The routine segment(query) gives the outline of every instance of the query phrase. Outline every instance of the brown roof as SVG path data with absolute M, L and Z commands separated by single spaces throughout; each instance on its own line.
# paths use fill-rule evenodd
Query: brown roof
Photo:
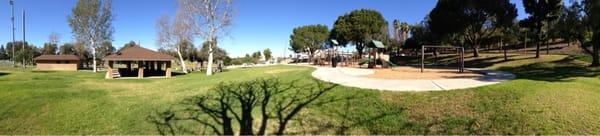
M 37 61 L 42 60 L 47 60 L 51 61 L 56 60 L 62 61 L 71 60 L 80 60 L 80 58 L 74 55 L 43 55 L 39 56 L 33 59 Z
M 126 47 L 118 52 L 117 53 L 106 56 L 103 60 L 112 60 L 131 61 L 168 61 L 175 60 L 176 58 L 172 56 L 157 52 L 152 50 L 137 46 L 129 46 L 131 47 Z

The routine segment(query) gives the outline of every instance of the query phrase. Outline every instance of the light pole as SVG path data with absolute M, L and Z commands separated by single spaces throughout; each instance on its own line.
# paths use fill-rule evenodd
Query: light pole
M 12 29 L 12 56 L 11 60 L 13 61 L 13 66 L 16 66 L 15 57 L 15 35 L 14 18 L 14 0 L 9 0 L 9 2 L 11 6 L 11 11 L 12 17 L 11 15 Z
M 21 55 L 27 55 L 29 54 L 24 54 L 26 49 L 25 46 L 26 41 L 25 36 L 25 10 L 23 10 L 22 15 L 22 27 L 23 33 L 22 31 L 23 35 L 22 48 L 21 52 L 24 53 Z M 26 60 L 24 56 L 23 58 L 22 65 L 24 69 L 26 66 Z

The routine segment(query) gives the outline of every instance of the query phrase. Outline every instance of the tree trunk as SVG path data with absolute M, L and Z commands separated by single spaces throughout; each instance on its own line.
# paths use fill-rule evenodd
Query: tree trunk
M 266 129 L 268 124 L 269 114 L 267 112 L 267 107 L 271 97 L 270 96 L 270 95 L 266 93 L 264 96 L 264 100 L 262 101 L 261 108 L 261 114 L 262 116 L 260 125 L 259 130 L 257 134 L 258 135 L 265 135 Z
M 527 39 L 526 37 L 525 40 L 523 48 L 524 54 L 527 55 L 527 42 L 528 44 Z
M 183 72 L 187 74 L 188 72 L 187 67 L 184 60 L 183 60 L 181 52 L 179 48 L 177 48 L 177 53 L 179 57 L 180 62 Z
M 550 47 L 549 46 L 549 42 L 548 41 L 544 41 L 544 43 L 546 46 L 546 55 L 549 55 Z
M 474 57 L 479 57 L 479 52 L 478 45 L 474 45 L 473 48 L 473 53 Z
M 96 58 L 96 51 L 95 42 L 93 39 L 91 43 L 92 44 L 92 48 L 93 60 L 93 72 L 96 73 L 97 71 L 97 67 L 96 63 L 97 65 Z
M 536 47 L 536 53 L 535 58 L 540 58 L 540 43 L 538 40 Z
M 240 135 L 254 135 L 253 132 L 253 122 L 252 111 L 253 107 L 249 105 L 242 107 L 242 118 L 240 124 Z
M 277 135 L 284 135 L 285 130 L 288 120 L 283 120 L 285 121 L 279 122 L 279 127 L 276 133 L 274 134 Z
M 363 51 L 364 47 L 362 43 L 357 43 L 356 48 L 359 56 L 358 59 L 362 59 L 363 55 Z
M 222 127 L 223 131 L 223 135 L 234 135 L 233 129 L 232 126 L 232 121 L 231 121 L 232 119 L 227 116 L 227 110 L 223 110 L 225 111 L 221 112 L 221 116 L 222 116 L 221 118 L 223 122 Z
M 600 33 L 594 33 L 594 37 L 592 41 L 593 42 L 592 48 L 593 46 L 592 62 L 591 66 L 594 67 L 600 67 L 600 49 Z
M 211 41 L 213 40 L 209 41 L 209 54 L 207 68 L 206 75 L 210 76 L 211 74 L 212 76 L 212 72 L 213 58 L 213 41 Z
M 505 47 L 503 43 L 501 43 L 501 47 L 503 50 L 504 57 L 504 61 L 508 61 L 507 54 L 507 48 Z

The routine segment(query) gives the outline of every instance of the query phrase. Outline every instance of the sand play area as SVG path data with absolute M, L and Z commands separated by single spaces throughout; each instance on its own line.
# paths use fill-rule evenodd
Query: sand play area
M 423 74 L 418 67 L 396 67 L 391 69 L 387 68 L 370 69 L 364 68 L 359 68 L 341 67 L 335 68 L 327 67 L 311 66 L 317 68 L 312 74 L 313 77 L 328 82 L 339 84 L 345 86 L 369 89 L 392 91 L 435 91 L 461 89 L 477 87 L 495 84 L 515 78 L 516 76 L 508 72 L 470 68 L 465 69 L 465 73 L 459 73 L 457 69 L 426 68 Z
M 421 69 L 416 67 L 396 67 L 394 68 L 387 68 L 373 69 L 374 73 L 366 76 L 369 78 L 384 79 L 390 79 L 409 80 L 414 79 L 419 80 L 442 79 L 470 78 L 479 78 L 484 76 L 478 72 L 466 70 L 462 73 L 458 72 L 458 69 L 440 68 L 426 68 L 422 74 Z

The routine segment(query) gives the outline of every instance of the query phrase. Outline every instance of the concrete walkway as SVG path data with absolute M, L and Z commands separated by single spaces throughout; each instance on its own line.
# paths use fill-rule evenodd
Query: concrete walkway
M 321 80 L 346 86 L 368 89 L 384 90 L 391 91 L 437 91 L 458 89 L 471 88 L 494 84 L 513 79 L 517 76 L 508 72 L 477 69 L 466 69 L 472 71 L 476 71 L 484 74 L 484 76 L 479 78 L 468 78 L 460 79 L 462 78 L 447 79 L 425 80 L 401 80 L 381 79 L 367 78 L 366 76 L 374 73 L 374 71 L 369 69 L 347 68 L 314 67 L 317 69 L 312 74 L 313 77 Z

